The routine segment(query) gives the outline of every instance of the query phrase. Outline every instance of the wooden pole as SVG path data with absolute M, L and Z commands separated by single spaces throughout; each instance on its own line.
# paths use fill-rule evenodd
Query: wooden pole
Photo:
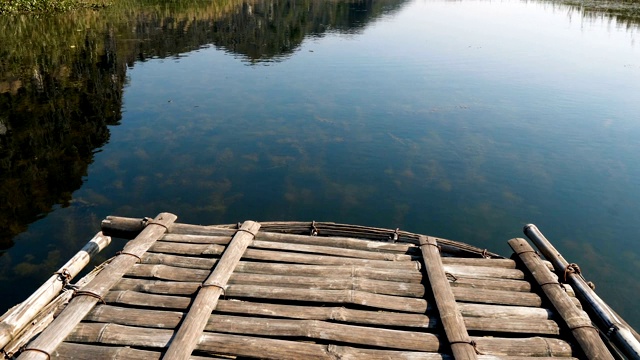
M 438 248 L 438 244 L 434 238 L 421 236 L 419 240 L 420 247 L 422 252 L 426 270 L 441 320 L 449 343 L 455 359 L 477 359 L 476 352 L 469 336 L 462 316 L 457 307 L 455 298 L 444 270 Z
M 582 349 L 589 359 L 614 359 L 599 335 L 599 331 L 592 325 L 591 321 L 585 313 L 577 308 L 571 301 L 549 269 L 543 265 L 541 260 L 530 245 L 523 239 L 518 238 L 509 240 L 509 244 L 514 251 L 520 258 L 531 273 L 546 295 L 563 319 L 580 345 Z
M 566 277 L 573 287 L 577 297 L 583 302 L 589 311 L 595 314 L 595 320 L 607 338 L 629 359 L 640 359 L 640 336 L 614 311 L 590 288 L 582 276 L 574 271 L 564 271 L 569 268 L 569 264 L 534 224 L 528 224 L 523 229 L 526 236 L 533 241 L 536 246 L 549 261 L 551 261 L 556 270 L 562 273 L 557 275 L 562 276 L 567 273 Z
M 161 213 L 133 240 L 126 244 L 121 254 L 115 257 L 107 267 L 101 272 L 86 286 L 82 288 L 78 294 L 84 295 L 74 297 L 65 309 L 38 338 L 28 345 L 19 358 L 21 360 L 47 360 L 52 352 L 66 337 L 99 300 L 106 295 L 110 288 L 118 282 L 122 277 L 139 259 L 148 248 L 167 231 L 168 227 L 176 220 L 177 216 L 167 213 Z
M 25 301 L 10 310 L 2 317 L 4 319 L 0 323 L 0 350 L 26 325 L 53 299 L 58 295 L 65 285 L 79 273 L 90 261 L 94 256 L 110 244 L 111 238 L 99 232 L 74 256 L 55 273 Z
M 232 240 L 209 277 L 203 284 L 192 304 L 189 312 L 174 336 L 163 358 L 169 360 L 188 359 L 199 340 L 210 316 L 226 286 L 229 279 L 243 254 L 254 238 L 260 227 L 259 223 L 251 221 L 245 221 Z

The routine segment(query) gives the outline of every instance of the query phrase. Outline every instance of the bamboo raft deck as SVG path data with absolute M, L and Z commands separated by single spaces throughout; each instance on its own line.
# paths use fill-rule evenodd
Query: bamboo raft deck
M 152 219 L 109 217 L 102 222 L 102 231 L 27 300 L 0 317 L 0 348 L 5 358 L 30 359 L 316 359 L 635 359 L 640 358 L 640 336 L 587 287 L 575 264 L 568 264 L 533 225 L 525 226 L 525 232 L 549 261 L 543 260 L 524 239 L 512 239 L 508 242 L 513 251 L 511 259 L 459 242 L 396 230 L 317 222 L 246 222 L 235 225 L 203 226 L 177 223 L 175 214 L 163 213 Z M 74 284 L 69 283 L 95 254 L 110 243 L 112 236 L 132 239 L 114 256 Z

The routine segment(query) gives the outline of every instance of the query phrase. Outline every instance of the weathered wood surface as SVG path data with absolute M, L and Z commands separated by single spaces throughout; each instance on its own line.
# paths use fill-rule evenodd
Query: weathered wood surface
M 102 359 L 117 360 L 160 360 L 162 353 L 158 351 L 152 351 L 135 349 L 128 347 L 99 346 L 86 344 L 66 343 L 62 343 L 51 355 L 52 359 L 94 360 Z M 208 357 L 196 356 L 190 356 L 188 360 L 209 360 L 213 359 L 224 360 L 228 360 L 228 357 L 206 356 Z
M 306 320 L 325 320 L 362 325 L 391 326 L 397 328 L 416 328 L 436 330 L 438 322 L 436 316 L 421 314 L 398 313 L 386 311 L 372 311 L 358 310 L 341 307 L 315 307 L 260 303 L 250 303 L 220 300 L 216 309 L 215 313 Z M 87 316 L 84 320 L 91 321 L 135 326 L 172 329 L 177 326 L 183 317 L 183 313 L 178 311 L 138 309 L 108 305 L 97 305 Z M 486 317 L 482 318 L 466 317 L 464 320 L 469 330 L 511 333 L 559 335 L 559 328 L 555 321 L 543 319 L 512 318 L 507 322 L 502 319 Z M 211 331 L 228 332 L 223 329 L 206 328 Z M 259 325 L 261 320 L 255 320 L 254 325 Z M 220 315 L 213 314 L 212 318 Z
M 389 242 L 394 236 L 395 232 L 387 229 L 325 222 L 316 222 L 315 226 L 323 236 L 354 238 L 366 238 L 370 240 Z M 217 226 L 206 226 L 176 223 L 171 226 L 171 233 L 178 234 L 201 235 L 216 235 L 227 236 L 233 233 L 237 225 Z M 442 248 L 443 253 L 481 257 L 503 258 L 499 255 L 491 252 L 465 243 L 441 238 L 437 239 Z M 312 222 L 261 222 L 263 232 L 268 232 L 302 234 L 310 234 L 312 227 Z M 105 232 L 122 230 L 131 231 L 137 230 L 141 231 L 145 225 L 140 219 L 111 216 L 107 216 L 108 221 L 103 222 L 102 227 Z M 397 231 L 398 241 L 417 245 L 419 235 L 404 231 Z
M 419 242 L 424 261 L 425 268 L 436 304 L 438 313 L 446 334 L 452 353 L 456 359 L 476 359 L 477 355 L 475 350 L 468 335 L 464 320 L 457 307 L 456 301 L 443 267 L 437 242 L 434 238 L 420 237 Z
M 585 353 L 591 359 L 613 359 L 613 357 L 600 337 L 599 332 L 592 324 L 587 314 L 577 308 L 566 293 L 559 285 L 556 278 L 552 276 L 552 274 L 547 267 L 543 265 L 539 257 L 525 239 L 511 239 L 508 243 L 523 262 L 529 270 L 548 298 L 564 320 Z
M 141 257 L 157 239 L 166 231 L 168 226 L 176 220 L 177 216 L 167 213 L 162 213 L 153 220 L 154 224 L 149 225 L 133 240 L 124 247 L 123 254 L 116 256 L 105 269 L 101 272 L 88 284 L 81 289 L 87 294 L 91 293 L 103 297 L 113 285 L 117 283 L 126 272 L 139 260 L 135 257 Z M 65 309 L 38 338 L 28 345 L 28 348 L 41 350 L 44 352 L 34 351 L 26 351 L 21 354 L 19 360 L 28 360 L 47 359 L 46 353 L 50 353 L 57 347 L 98 301 L 98 297 L 86 296 L 76 296 Z
M 524 227 L 523 231 L 535 244 L 540 250 L 546 258 L 550 260 L 559 273 L 569 281 L 576 289 L 577 294 L 585 305 L 588 311 L 592 313 L 601 330 L 610 341 L 628 358 L 636 358 L 640 359 L 640 335 L 621 317 L 603 301 L 587 283 L 580 273 L 573 268 L 546 238 L 535 225 L 529 224 Z M 565 273 L 565 269 L 570 270 Z
M 434 325 L 435 320 L 418 312 L 412 313 L 394 313 L 389 310 L 383 312 L 349 309 L 342 307 L 315 307 L 221 300 L 215 311 L 229 313 L 248 314 L 306 319 L 327 320 L 335 320 L 365 324 L 413 327 L 429 327 Z M 548 320 L 554 316 L 552 311 L 544 309 L 510 306 L 492 306 L 477 304 L 460 304 L 461 313 L 464 317 L 465 324 L 469 324 L 469 329 L 500 332 L 513 332 L 537 334 L 557 334 L 558 328 L 556 321 Z M 151 307 L 180 310 L 187 309 L 190 303 L 190 298 L 186 297 L 148 294 L 131 291 L 118 291 L 109 293 L 106 299 L 109 303 L 133 306 Z M 428 306 L 427 315 L 431 312 L 432 308 Z
M 312 276 L 321 277 L 330 273 L 336 276 L 369 278 L 373 280 L 394 281 L 413 283 L 420 283 L 423 278 L 422 274 L 417 268 L 407 269 L 391 269 L 369 268 L 364 266 L 348 265 L 312 265 L 304 264 L 272 263 L 248 261 L 240 261 L 235 272 L 278 275 Z M 217 263 L 217 258 L 197 258 L 185 256 L 167 254 L 147 253 L 142 258 L 142 264 L 159 264 L 190 269 L 210 269 Z
M 32 321 L 33 318 L 57 296 L 59 295 L 64 286 L 80 272 L 90 261 L 94 256 L 110 244 L 111 238 L 99 232 L 78 252 L 29 297 L 25 301 L 9 310 L 6 314 L 3 315 L 0 324 L 0 350 L 14 338 L 19 331 Z
M 273 359 L 327 358 L 331 359 L 340 358 L 341 352 L 328 352 L 329 348 L 341 348 L 334 345 L 326 345 L 250 336 L 209 332 L 203 332 L 198 341 L 196 349 L 221 354 Z M 80 323 L 65 341 L 84 343 L 96 343 L 144 347 L 160 349 L 166 347 L 175 332 L 171 330 L 133 327 L 113 324 Z M 541 337 L 521 338 L 471 337 L 480 353 L 486 355 L 509 356 L 547 356 L 570 357 L 572 353 L 570 344 L 560 339 Z M 403 351 L 380 349 L 368 349 L 352 347 L 344 347 L 350 356 L 358 356 L 363 359 L 368 358 L 396 358 L 403 359 L 411 355 L 419 355 L 423 353 L 418 351 Z M 449 346 L 436 336 L 427 334 L 424 338 L 426 342 L 419 345 L 425 348 L 434 349 L 433 352 L 441 352 Z M 254 327 L 255 331 L 259 331 L 258 327 Z
M 134 349 L 129 347 L 111 347 L 71 343 L 62 343 L 52 356 L 52 359 L 60 359 L 91 360 L 101 359 L 124 360 L 158 360 L 161 356 L 161 352 Z M 551 360 L 558 359 L 569 360 L 575 358 L 559 357 L 538 357 L 478 355 L 478 360 Z M 405 359 L 409 358 L 413 360 L 453 360 L 453 357 L 444 354 L 432 353 L 414 353 L 410 355 L 406 353 Z M 359 357 L 357 353 L 343 351 L 339 354 L 341 359 L 347 360 L 356 359 L 363 359 L 363 357 Z M 206 357 L 192 356 L 188 360 L 221 359 L 228 359 L 228 357 L 219 357 L 211 355 Z M 374 359 L 380 359 L 389 352 L 382 352 Z M 366 356 L 371 356 L 371 353 L 367 353 Z
M 240 264 L 237 272 L 233 274 L 230 280 L 230 284 L 277 285 L 285 287 L 296 287 L 320 289 L 350 289 L 392 295 L 420 297 L 424 297 L 424 285 L 413 282 L 403 282 L 372 279 L 366 277 L 350 276 L 354 274 L 337 274 L 330 269 L 323 269 L 316 274 L 319 276 L 306 276 L 289 272 L 285 275 L 264 273 L 250 273 Z M 137 264 L 126 275 L 132 277 L 149 278 L 153 279 L 188 282 L 194 282 L 203 281 L 209 274 L 208 270 L 177 267 L 160 264 Z M 540 301 L 532 301 L 528 299 L 540 299 L 534 294 L 510 294 L 514 292 L 527 292 L 530 288 L 530 284 L 525 281 L 503 281 L 460 277 L 448 276 L 451 286 L 481 290 L 500 290 L 506 293 L 496 293 L 495 297 L 510 296 L 516 299 L 520 296 L 523 300 L 528 300 L 527 304 L 532 303 L 536 304 Z M 471 290 L 455 290 L 459 295 L 461 299 L 468 298 Z
M 225 290 L 227 283 L 238 263 L 260 228 L 260 224 L 252 221 L 245 221 L 229 244 L 209 277 L 203 282 L 202 286 L 192 304 L 186 317 L 175 334 L 163 358 L 168 360 L 179 359 L 187 359 L 195 347 L 212 311 L 216 307 L 219 297 Z
M 398 269 L 419 269 L 420 263 L 417 261 L 398 261 L 378 260 L 333 256 L 317 254 L 300 253 L 283 251 L 277 251 L 258 249 L 247 249 L 243 255 L 243 259 L 306 264 L 325 265 L 357 265 L 377 268 Z M 159 242 L 150 249 L 151 252 L 182 255 L 201 256 L 207 256 L 220 255 L 224 250 L 224 246 L 215 244 L 195 244 L 164 242 Z

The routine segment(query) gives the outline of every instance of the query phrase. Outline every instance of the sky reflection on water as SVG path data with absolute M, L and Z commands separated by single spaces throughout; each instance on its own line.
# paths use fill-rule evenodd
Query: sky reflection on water
M 570 260 L 579 263 L 588 279 L 597 283 L 599 293 L 634 325 L 640 327 L 640 310 L 634 306 L 640 283 L 629 274 L 640 272 L 640 247 L 634 239 L 640 195 L 640 171 L 636 160 L 640 150 L 640 60 L 636 28 L 619 28 L 604 20 L 576 17 L 566 8 L 537 2 L 411 1 L 377 15 L 354 31 L 328 31 L 309 36 L 276 61 L 246 57 L 217 44 L 174 57 L 147 59 L 128 68 L 120 125 L 109 127 L 110 141 L 95 154 L 81 188 L 74 192 L 70 207 L 58 208 L 14 239 L 15 245 L 0 257 L 3 289 L 27 281 L 33 283 L 88 241 L 104 216 L 111 214 L 140 217 L 171 210 L 185 223 L 232 223 L 243 220 L 323 220 L 403 229 L 465 241 L 508 256 L 507 239 L 520 236 L 524 223 L 535 222 Z M 113 243 L 111 254 L 122 245 Z M 33 287 L 25 285 L 22 297 Z

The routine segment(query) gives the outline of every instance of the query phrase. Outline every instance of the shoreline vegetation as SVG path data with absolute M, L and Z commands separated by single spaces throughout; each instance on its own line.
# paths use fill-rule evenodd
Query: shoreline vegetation
M 102 9 L 113 4 L 106 0 L 94 0 L 90 1 L 78 0 L 0 0 L 0 16 L 4 15 L 27 14 L 43 14 L 58 13 L 82 9 Z

